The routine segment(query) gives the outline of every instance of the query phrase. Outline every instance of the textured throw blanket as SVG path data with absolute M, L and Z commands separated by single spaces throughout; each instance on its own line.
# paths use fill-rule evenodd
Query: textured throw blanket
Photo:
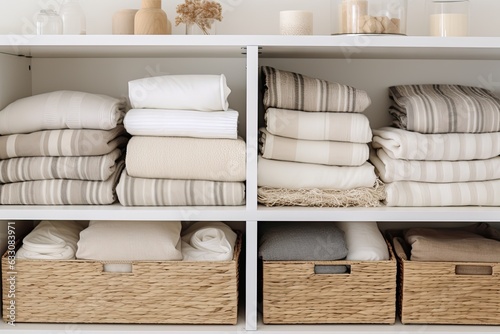
M 116 149 L 108 154 L 100 156 L 74 157 L 41 157 L 19 158 L 4 160 L 0 160 L 0 183 L 9 183 L 41 180 L 64 179 L 99 181 L 107 180 L 116 170 L 117 160 L 121 157 L 122 153 L 120 149 Z
M 432 85 L 405 85 L 389 87 L 389 94 L 394 103 L 389 111 L 396 118 L 395 125 L 401 128 L 421 133 L 477 133 L 496 132 L 500 131 L 500 100 L 494 96 L 492 92 L 482 88 L 456 85 Z
M 359 143 L 367 143 L 371 142 L 372 134 L 368 118 L 363 114 L 345 113 L 323 113 L 307 112 L 283 109 L 269 108 L 265 114 L 266 123 L 268 132 L 278 136 L 307 140 L 324 140 Z
M 404 181 L 390 183 L 386 185 L 386 206 L 406 206 L 410 207 L 441 206 L 500 206 L 500 180 L 492 180 L 494 181 L 470 182 L 448 183 L 431 183 Z
M 125 102 L 108 96 L 72 91 L 55 91 L 53 92 L 33 96 L 20 99 L 10 104 L 0 112 L 0 134 L 3 135 L 25 133 L 29 133 L 44 130 L 67 129 L 96 129 L 109 130 L 114 128 L 122 122 L 125 111 Z
M 362 165 L 358 167 L 332 166 L 314 164 L 290 162 L 286 161 L 271 160 L 260 157 L 258 159 L 258 186 L 263 187 L 279 188 L 298 189 L 352 189 L 362 187 L 373 187 L 376 181 L 374 166 L 366 162 Z
M 189 110 L 212 111 L 224 111 L 228 109 L 228 104 L 227 99 L 231 91 L 227 85 L 225 75 L 171 75 L 152 77 L 135 80 L 129 82 L 129 97 L 133 108 L 138 109 L 152 108 L 155 109 L 174 109 Z
M 367 144 L 327 141 L 300 140 L 272 135 L 266 129 L 261 129 L 260 144 L 259 148 L 261 153 L 264 158 L 269 159 L 327 165 L 346 166 L 360 166 L 368 160 L 369 156 L 369 147 Z
M 182 247 L 183 261 L 227 261 L 232 260 L 237 236 L 235 232 L 227 225 L 221 222 L 197 222 L 192 225 L 182 233 Z
M 241 139 L 236 140 L 226 139 L 209 139 L 174 137 L 147 137 L 135 136 L 130 141 L 127 147 L 126 161 L 128 174 L 133 177 L 146 178 L 191 180 L 204 180 L 230 182 L 244 181 L 246 177 L 246 143 Z
M 1 160 L 19 157 L 61 156 L 92 156 L 108 154 L 117 148 L 125 146 L 128 140 L 125 130 L 123 126 L 119 126 L 111 130 L 57 130 L 41 131 L 28 134 L 17 134 L 6 136 L 0 136 L 0 158 Z
M 114 203 L 116 199 L 115 194 L 115 189 L 118 178 L 124 166 L 124 162 L 120 161 L 117 165 L 115 172 L 105 181 L 59 180 L 52 180 L 34 181 L 5 184 L 0 186 L 0 204 L 5 205 L 105 205 Z
M 500 132 L 480 134 L 460 134 L 456 133 L 444 134 L 423 134 L 390 127 L 386 127 L 373 131 L 374 136 L 372 146 L 377 149 L 381 148 L 393 159 L 420 160 L 440 160 L 455 161 L 464 160 L 487 159 L 495 157 L 500 155 Z
M 23 239 L 23 243 L 15 255 L 19 259 L 63 260 L 74 259 L 80 232 L 86 227 L 85 223 L 73 221 L 42 221 Z
M 124 125 L 128 133 L 135 136 L 160 136 L 183 137 L 210 138 L 216 138 L 237 139 L 238 112 L 233 110 L 218 112 L 212 112 L 180 110 L 133 109 L 127 112 L 124 121 Z
M 266 109 L 272 107 L 276 108 L 298 110 L 312 112 L 362 112 L 371 104 L 371 100 L 366 92 L 349 86 L 309 77 L 301 74 L 280 70 L 267 66 L 263 66 L 262 71 L 265 78 L 264 105 Z
M 198 180 L 176 180 L 135 178 L 128 176 L 126 171 L 124 171 L 117 187 L 117 195 L 121 204 L 125 206 L 240 206 L 245 204 L 245 184 L 241 182 L 218 182 Z
M 387 244 L 383 236 L 378 227 L 377 222 L 339 222 L 335 224 L 345 233 L 345 237 L 348 250 L 346 260 L 353 261 L 384 261 L 390 258 Z
M 423 161 L 396 159 L 391 159 L 383 149 L 371 152 L 370 157 L 370 161 L 374 164 L 381 179 L 386 183 L 398 181 L 416 181 L 421 182 L 444 183 L 458 182 L 481 181 L 500 179 L 500 157 L 483 160 L 459 161 Z

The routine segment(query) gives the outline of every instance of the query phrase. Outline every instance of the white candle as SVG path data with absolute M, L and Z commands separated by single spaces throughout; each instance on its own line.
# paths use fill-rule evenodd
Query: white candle
M 461 36 L 468 36 L 468 18 L 466 14 L 456 14 L 452 13 L 448 14 L 443 14 L 434 14 L 430 16 L 430 30 L 431 36 L 440 36 L 444 37 Z
M 290 10 L 286 11 L 280 11 L 280 33 L 283 35 L 313 35 L 313 13 L 308 11 L 296 10 Z

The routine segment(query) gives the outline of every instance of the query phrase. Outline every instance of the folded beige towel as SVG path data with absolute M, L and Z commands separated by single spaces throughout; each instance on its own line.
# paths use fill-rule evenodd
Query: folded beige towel
M 134 136 L 128 143 L 126 161 L 128 174 L 133 177 L 144 178 L 194 180 L 202 180 L 232 182 L 242 181 L 246 180 L 246 143 L 241 139 L 236 140 L 226 139 L 208 139 L 177 137 L 150 137 Z

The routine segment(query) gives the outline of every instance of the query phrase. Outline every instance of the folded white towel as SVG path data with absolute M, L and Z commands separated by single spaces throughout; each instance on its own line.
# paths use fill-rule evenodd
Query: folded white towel
M 86 223 L 73 221 L 41 221 L 23 240 L 23 246 L 16 252 L 16 257 L 20 259 L 32 259 L 61 260 L 74 259 L 80 232 L 86 227 Z
M 221 222 L 199 222 L 192 225 L 183 233 L 182 240 L 183 261 L 228 261 L 233 258 L 234 248 L 237 237 L 236 233 L 227 225 Z
M 389 254 L 388 247 L 378 227 L 377 222 L 337 222 L 337 227 L 344 231 L 348 250 L 348 254 L 345 260 L 356 261 L 382 261 L 389 260 Z
M 25 133 L 30 133 L 43 130 L 68 129 L 94 129 L 109 130 L 114 128 L 122 122 L 125 110 L 125 101 L 119 100 L 108 96 L 74 91 L 56 91 L 52 92 L 33 96 L 20 99 L 10 104 L 0 112 L 0 134 L 3 135 Z
M 135 80 L 129 82 L 129 95 L 132 107 L 136 109 L 146 108 L 165 109 L 198 110 L 201 111 L 224 111 L 228 109 L 228 104 L 227 99 L 231 91 L 227 85 L 225 75 L 171 75 L 152 77 Z
M 212 112 L 185 110 L 142 109 L 132 109 L 125 115 L 124 124 L 127 132 L 135 136 L 160 136 L 183 137 L 214 138 L 237 139 L 238 112 L 234 110 Z

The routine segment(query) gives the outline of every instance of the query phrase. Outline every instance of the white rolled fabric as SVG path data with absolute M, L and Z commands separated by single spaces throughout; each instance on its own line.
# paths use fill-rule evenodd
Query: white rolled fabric
M 227 85 L 225 74 L 220 75 L 170 75 L 153 77 L 134 80 L 129 82 L 129 96 L 132 108 L 137 109 L 149 108 L 160 109 L 173 109 L 207 111 L 226 111 L 229 107 L 227 99 L 231 91 Z
M 234 249 L 237 237 L 236 233 L 227 225 L 221 222 L 198 222 L 189 227 L 183 234 L 182 239 L 182 252 L 184 261 L 228 261 L 233 259 Z
M 336 225 L 344 232 L 348 250 L 348 254 L 345 260 L 352 261 L 382 261 L 389 260 L 390 255 L 389 254 L 388 247 L 378 227 L 377 222 L 337 222 Z

